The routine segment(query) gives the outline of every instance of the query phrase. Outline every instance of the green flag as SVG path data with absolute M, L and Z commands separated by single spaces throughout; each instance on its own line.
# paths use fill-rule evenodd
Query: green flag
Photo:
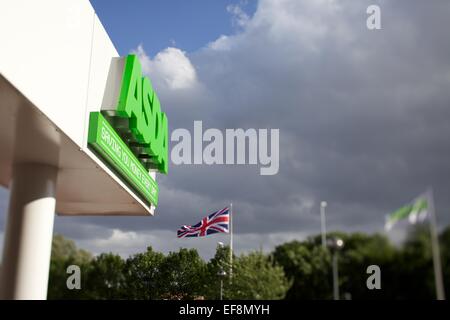
M 388 232 L 398 221 L 408 218 L 409 222 L 413 224 L 417 222 L 421 222 L 427 217 L 428 213 L 428 200 L 426 196 L 420 196 L 411 203 L 406 205 L 401 208 L 390 214 L 386 217 L 385 228 Z

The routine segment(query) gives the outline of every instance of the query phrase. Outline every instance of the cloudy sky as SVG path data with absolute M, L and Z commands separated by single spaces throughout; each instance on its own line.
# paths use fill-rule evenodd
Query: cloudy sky
M 75 240 L 79 246 L 96 253 L 111 251 L 125 256 L 144 250 L 149 245 L 166 252 L 183 247 L 196 247 L 205 258 L 211 257 L 218 241 L 228 242 L 227 237 L 219 235 L 196 239 L 176 239 L 176 230 L 180 225 L 197 223 L 202 216 L 233 203 L 236 252 L 262 248 L 268 250 L 285 241 L 299 239 L 320 232 L 319 205 L 321 200 L 327 200 L 327 226 L 330 230 L 383 232 L 384 215 L 413 199 L 430 185 L 434 187 L 438 220 L 441 227 L 450 223 L 450 72 L 449 1 L 395 0 L 375 1 L 322 0 L 196 1 L 116 1 L 96 0 L 92 3 L 121 56 L 135 51 L 140 57 L 145 72 L 152 80 L 169 120 L 170 132 L 177 128 L 193 129 L 193 120 L 202 120 L 204 128 L 280 129 L 280 168 L 277 175 L 261 176 L 257 165 L 170 165 L 168 176 L 158 176 L 160 203 L 155 217 L 55 217 L 55 231 Z M 381 7 L 381 30 L 368 30 L 366 9 L 372 3 Z M 8 192 L 4 188 L 0 192 L 0 240 L 5 225 Z M 401 225 L 391 234 L 394 238 L 406 230 L 407 225 Z

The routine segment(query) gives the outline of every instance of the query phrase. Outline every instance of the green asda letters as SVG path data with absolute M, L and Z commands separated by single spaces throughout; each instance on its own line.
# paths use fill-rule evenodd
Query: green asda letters
M 168 121 L 165 113 L 161 112 L 160 102 L 152 86 L 150 81 L 147 77 L 143 77 L 140 63 L 136 55 L 128 55 L 125 59 L 122 82 L 117 109 L 117 116 L 124 118 L 128 118 L 129 128 L 137 145 L 145 151 L 140 153 L 139 157 L 145 157 L 151 163 L 150 167 L 155 169 L 162 173 L 167 174 L 168 170 Z

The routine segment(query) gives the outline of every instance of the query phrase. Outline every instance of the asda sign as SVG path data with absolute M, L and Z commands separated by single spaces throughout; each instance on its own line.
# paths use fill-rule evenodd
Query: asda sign
M 111 66 L 110 74 L 105 95 L 107 103 L 100 112 L 94 112 L 90 113 L 88 140 L 88 145 L 103 159 L 136 191 L 147 201 L 156 206 L 158 201 L 158 186 L 148 171 L 152 171 L 167 174 L 168 170 L 168 124 L 166 114 L 162 112 L 159 99 L 149 79 L 142 75 L 142 68 L 136 55 L 128 55 L 127 57 L 114 60 Z
M 138 59 L 135 55 L 129 55 L 126 59 L 121 89 L 117 109 L 117 114 L 120 118 L 128 120 L 128 128 L 132 135 L 132 142 L 135 147 L 139 147 L 139 155 L 144 158 L 149 160 L 149 167 L 156 169 L 162 173 L 167 174 L 168 170 L 168 130 L 167 117 L 161 110 L 159 99 L 152 87 L 150 80 L 146 77 L 142 77 L 141 66 Z

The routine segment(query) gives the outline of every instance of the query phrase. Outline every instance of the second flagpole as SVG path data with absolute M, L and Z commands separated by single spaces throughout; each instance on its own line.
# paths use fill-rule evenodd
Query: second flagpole
M 437 226 L 433 191 L 430 186 L 427 191 L 428 205 L 430 213 L 429 223 L 430 225 L 430 231 L 432 251 L 433 261 L 435 280 L 436 294 L 437 300 L 445 300 L 445 293 L 442 273 L 442 269 L 440 253 Z
M 233 266 L 233 217 L 233 205 L 234 204 L 230 203 L 230 284 L 232 280 Z

